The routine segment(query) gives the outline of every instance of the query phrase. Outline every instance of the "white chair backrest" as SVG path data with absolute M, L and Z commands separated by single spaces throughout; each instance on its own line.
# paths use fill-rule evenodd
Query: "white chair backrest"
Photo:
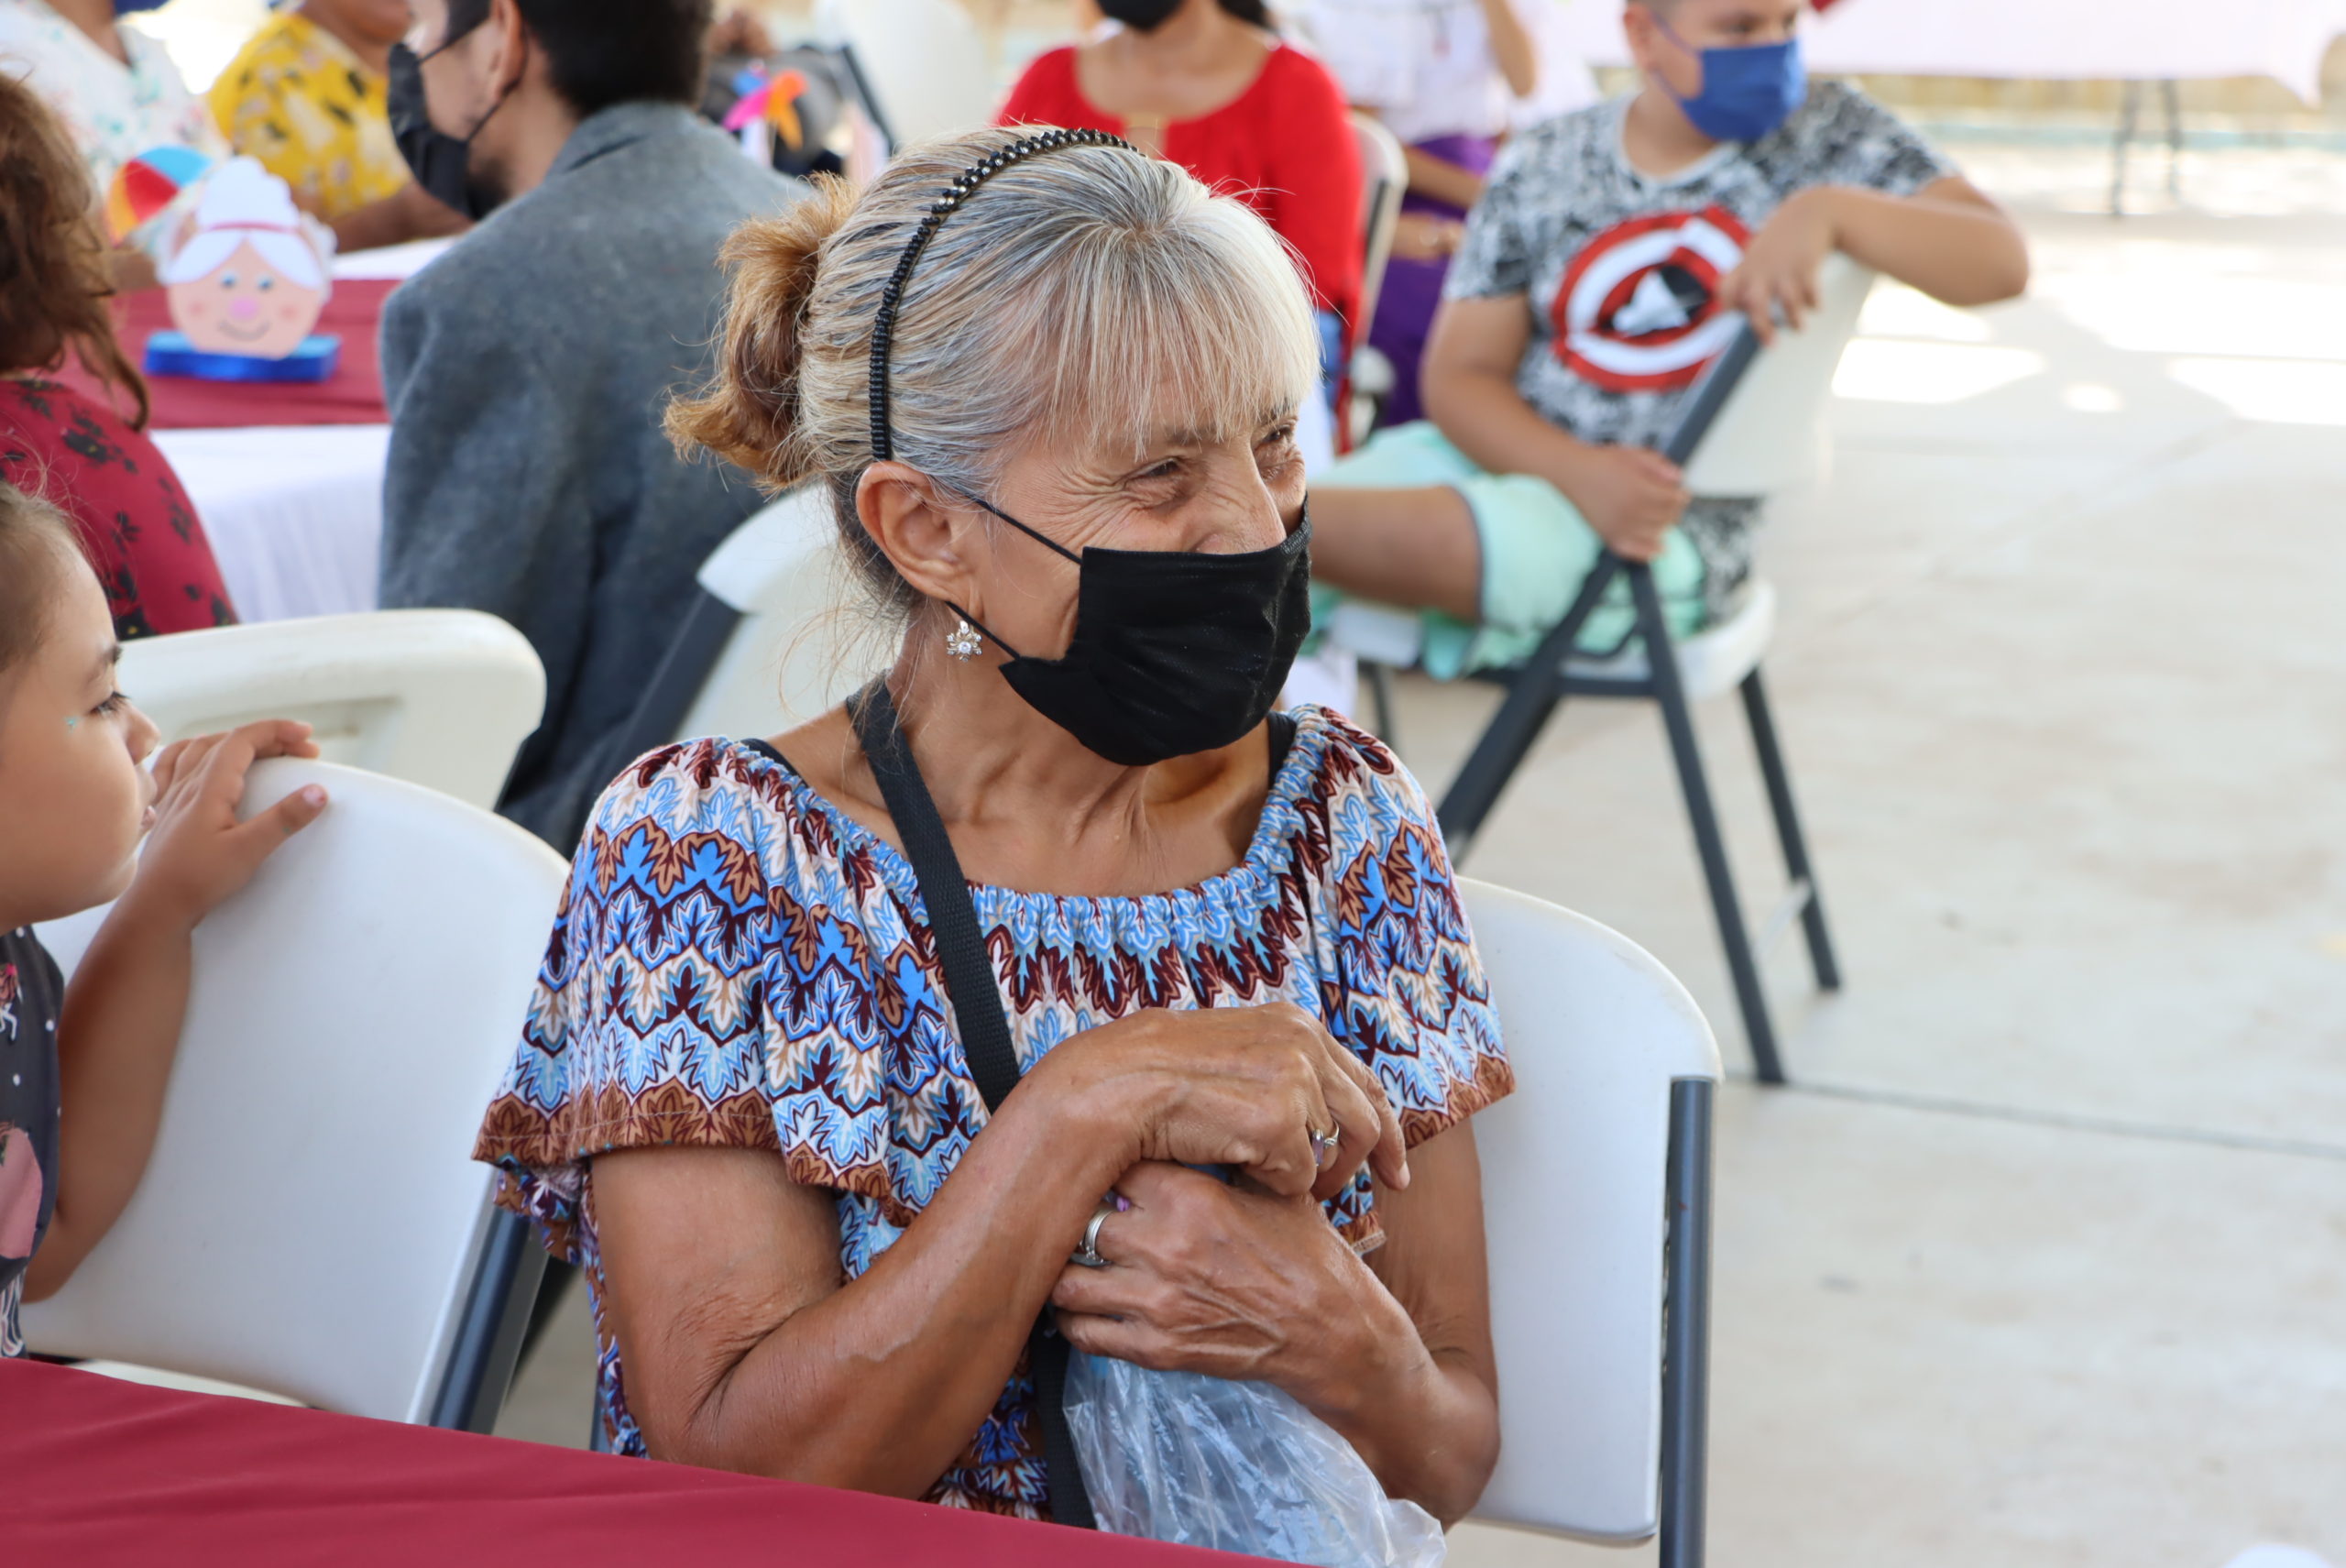
M 1356 337 L 1364 342 L 1377 303 L 1409 176 L 1406 151 L 1392 132 L 1374 116 L 1356 110 L 1350 116 L 1364 170 L 1365 189 L 1363 211 L 1365 267 L 1357 322 L 1351 323 Z
M 705 562 L 697 576 L 702 587 L 742 614 L 674 738 L 718 735 L 745 738 L 769 735 L 822 713 L 866 682 L 893 651 L 858 643 L 854 633 L 869 628 L 858 609 L 861 596 L 839 549 L 828 492 L 818 482 L 787 493 L 743 522 Z
M 998 103 L 987 44 L 968 10 L 954 0 L 822 0 L 817 10 L 817 32 L 828 42 L 850 47 L 896 146 L 992 125 Z
M 538 726 L 545 700 L 543 670 L 526 638 L 504 621 L 478 611 L 433 609 L 385 611 L 271 621 L 135 640 L 124 645 L 119 678 L 122 687 L 158 725 L 166 742 L 271 717 L 309 721 L 324 759 L 424 785 L 476 806 L 493 806 L 521 743 Z
M 1683 988 L 1650 954 L 1606 927 L 1536 898 L 1463 878 L 1462 889 L 1517 1080 L 1516 1092 L 1474 1119 L 1482 1168 L 1503 1438 L 1500 1461 L 1475 1514 L 1477 1519 L 1617 1543 L 1642 1541 L 1657 1529 L 1667 1139 L 1672 1080 L 1718 1077 L 1720 1061 L 1708 1026 Z
M 565 873 L 562 861 L 531 834 L 484 811 L 397 780 L 312 762 L 271 761 L 254 767 L 243 805 L 258 810 L 307 782 L 323 782 L 333 798 L 323 817 L 277 851 L 247 887 L 197 928 L 189 1008 L 152 1161 L 122 1218 L 54 1299 L 25 1309 L 27 1343 L 43 1353 L 116 1359 L 259 1388 L 327 1409 L 393 1420 L 422 1420 L 440 1380 L 487 1222 L 490 1171 L 468 1158 L 475 1133 L 518 1040 Z M 42 929 L 62 965 L 76 963 L 103 914 L 97 911 Z
M 1819 277 L 1820 304 L 1799 332 L 1780 334 L 1775 346 L 1760 352 L 1696 449 L 1685 470 L 1688 488 L 1699 496 L 1746 497 L 1772 495 L 1820 477 L 1825 466 L 1826 433 L 1824 418 L 1836 366 L 1850 339 L 1877 274 L 1836 252 L 1827 258 Z

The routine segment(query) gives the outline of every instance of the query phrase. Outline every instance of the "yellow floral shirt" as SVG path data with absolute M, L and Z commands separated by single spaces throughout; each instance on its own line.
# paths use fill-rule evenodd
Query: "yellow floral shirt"
M 299 14 L 285 12 L 269 20 L 218 78 L 209 93 L 210 107 L 236 153 L 252 156 L 288 183 L 299 200 L 330 221 L 394 193 L 411 180 L 389 126 L 386 80 L 367 69 L 343 42 Z

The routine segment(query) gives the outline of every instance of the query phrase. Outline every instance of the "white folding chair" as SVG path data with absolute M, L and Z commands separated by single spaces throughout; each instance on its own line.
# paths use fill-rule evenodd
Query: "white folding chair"
M 845 50 L 859 89 L 892 151 L 909 143 L 992 125 L 997 104 L 986 42 L 970 14 L 954 0 L 823 0 L 817 8 L 816 30 L 824 42 Z
M 1720 1062 L 1709 1028 L 1683 987 L 1650 955 L 1605 926 L 1520 894 L 1462 878 L 1461 886 L 1517 1079 L 1516 1093 L 1474 1117 L 1488 1241 L 1492 1321 L 1500 1377 L 1501 1456 L 1474 1517 L 1490 1522 L 1626 1547 L 1658 1536 L 1661 1568 L 1698 1568 L 1704 1556 L 1712 1111 Z
M 309 721 L 324 759 L 421 784 L 476 806 L 494 806 L 519 749 L 541 721 L 545 683 L 540 662 L 524 636 L 496 617 L 468 610 L 416 609 L 278 620 L 134 640 L 124 646 L 118 682 L 171 741 L 260 718 L 283 718 Z
M 1396 137 L 1375 116 L 1354 110 L 1351 118 L 1365 174 L 1363 285 L 1357 321 L 1353 323 L 1358 342 L 1350 362 L 1351 405 L 1348 411 L 1350 441 L 1355 444 L 1365 439 L 1396 386 L 1396 370 L 1387 356 L 1366 342 L 1380 297 L 1409 177 L 1406 151 Z M 1386 679 L 1383 669 L 1373 671 L 1374 679 Z M 1380 688 L 1380 701 L 1390 696 Z
M 614 775 L 637 755 L 672 741 L 711 735 L 761 737 L 824 712 L 872 677 L 893 649 L 864 648 L 860 659 L 850 595 L 828 491 L 817 483 L 789 491 L 745 521 L 706 560 L 697 575 L 700 593 L 681 620 L 660 663 L 606 759 Z
M 1841 253 L 1829 255 L 1819 273 L 1820 304 L 1799 331 L 1781 331 L 1774 345 L 1761 351 L 1750 345 L 1751 360 L 1719 384 L 1720 405 L 1685 461 L 1685 484 L 1697 496 L 1738 497 L 1769 496 L 1825 478 L 1830 447 L 1825 420 L 1836 368 L 1856 329 L 1878 274 Z
M 1780 1084 L 1784 1075 L 1755 954 L 1798 918 L 1820 989 L 1838 990 L 1841 979 L 1797 807 L 1759 668 L 1776 625 L 1776 595 L 1764 579 L 1750 582 L 1729 615 L 1681 643 L 1671 639 L 1649 567 L 1603 554 L 1568 613 L 1523 666 L 1477 673 L 1508 692 L 1442 800 L 1439 816 L 1454 859 L 1463 861 L 1477 832 L 1564 696 L 1652 698 L 1661 707 L 1758 1077 Z M 1815 478 L 1825 466 L 1824 415 L 1835 371 L 1876 274 L 1838 255 L 1829 258 L 1820 280 L 1822 304 L 1800 332 L 1781 332 L 1775 346 L 1762 350 L 1747 325 L 1694 389 L 1663 453 L 1682 465 L 1696 495 L 1764 497 Z M 1733 881 L 1691 717 L 1693 700 L 1739 690 L 1784 856 L 1791 887 L 1753 941 Z M 1416 616 L 1376 606 L 1346 604 L 1332 619 L 1331 638 L 1373 667 L 1414 663 L 1420 630 Z M 1576 651 L 1580 630 L 1617 576 L 1627 580 L 1637 618 L 1632 641 L 1616 656 L 1594 659 Z M 1380 713 L 1379 730 L 1391 740 L 1390 718 Z
M 408 783 L 323 763 L 280 759 L 254 767 L 243 800 L 248 814 L 313 781 L 331 792 L 325 815 L 272 855 L 249 885 L 197 927 L 189 1006 L 152 1160 L 118 1223 L 54 1298 L 25 1309 L 27 1340 L 37 1352 L 124 1361 L 269 1391 L 322 1408 L 389 1420 L 487 1431 L 501 1403 L 543 1255 L 521 1222 L 489 1207 L 490 1171 L 468 1157 L 475 1133 L 517 1043 L 565 873 L 563 861 L 532 835 L 487 812 Z M 40 935 L 70 970 L 103 916 L 102 910 L 47 927 Z

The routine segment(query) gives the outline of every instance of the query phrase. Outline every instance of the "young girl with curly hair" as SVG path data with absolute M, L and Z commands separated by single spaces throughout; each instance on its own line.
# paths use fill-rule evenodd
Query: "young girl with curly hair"
M 233 623 L 236 615 L 196 511 L 163 455 L 143 433 L 149 411 L 146 386 L 117 339 L 107 302 L 112 290 L 108 255 L 95 221 L 95 195 L 82 159 L 56 116 L 27 84 L 0 71 L 0 479 L 52 502 L 69 517 L 104 591 L 120 639 Z M 71 356 L 111 396 L 94 397 L 56 376 Z

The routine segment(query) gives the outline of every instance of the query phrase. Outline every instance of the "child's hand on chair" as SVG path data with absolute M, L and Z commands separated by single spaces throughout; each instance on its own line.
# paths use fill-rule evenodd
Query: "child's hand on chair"
M 153 768 L 157 789 L 153 828 L 128 898 L 148 911 L 190 927 L 247 883 L 261 863 L 280 843 L 316 819 L 325 807 L 325 792 L 317 785 L 305 786 L 240 825 L 236 811 L 252 762 L 269 757 L 316 758 L 318 751 L 306 723 L 264 719 L 230 731 L 174 743 L 159 752 Z
M 1667 532 L 1677 524 L 1690 499 L 1680 467 L 1657 451 L 1631 446 L 1598 446 L 1583 449 L 1568 484 L 1559 484 L 1590 525 L 1614 552 L 1629 561 L 1650 562 L 1661 554 Z
M 1833 204 L 1836 192 L 1831 187 L 1813 187 L 1788 197 L 1750 242 L 1739 265 L 1719 282 L 1716 298 L 1721 308 L 1744 312 L 1762 345 L 1772 345 L 1779 327 L 1779 310 L 1784 323 L 1796 333 L 1819 302 L 1818 276 L 1825 258 L 1836 248 L 1838 229 Z

